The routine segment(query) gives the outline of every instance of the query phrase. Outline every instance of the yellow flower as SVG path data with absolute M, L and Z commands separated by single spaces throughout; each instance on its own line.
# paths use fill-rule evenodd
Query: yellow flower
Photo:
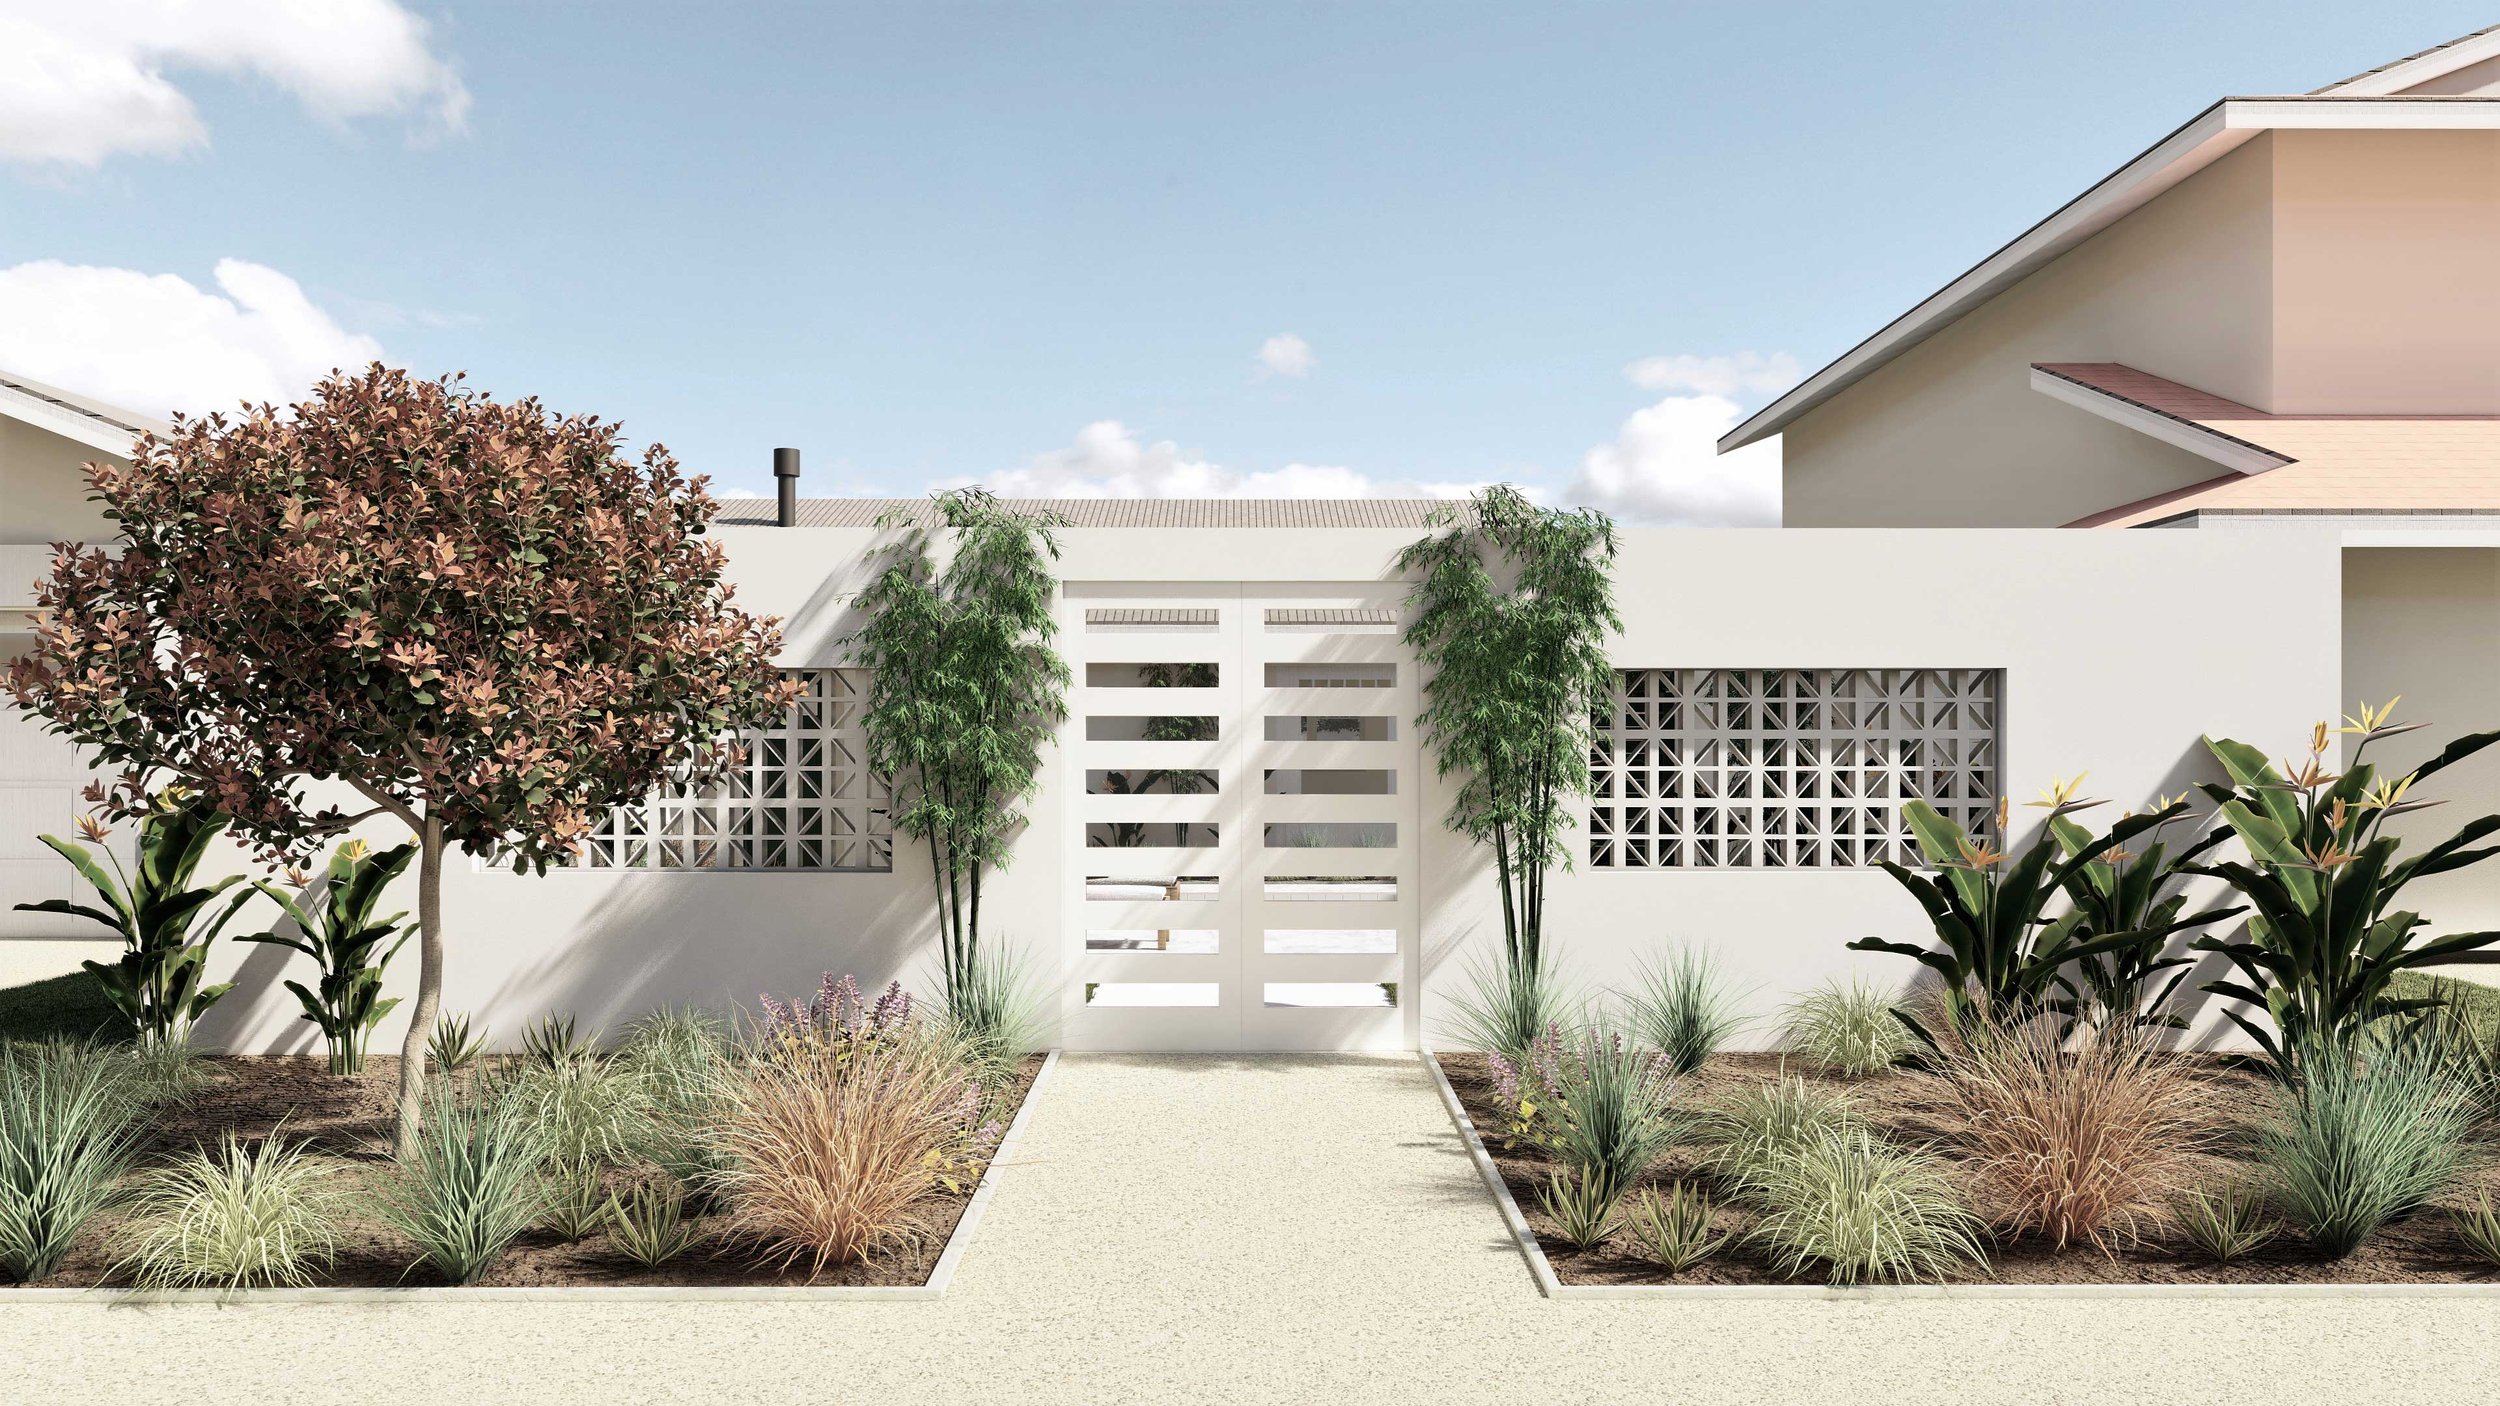
M 2314 724 L 2311 751 L 2313 756 L 2322 755 L 2327 748 L 2330 734 L 2328 724 L 2322 720 Z
M 2365 701 L 2358 704 L 2358 716 L 2348 715 L 2344 718 L 2345 726 L 2338 730 L 2342 734 L 2367 736 L 2390 723 L 2396 704 L 2401 701 L 2401 695 L 2396 695 L 2385 704 L 2374 708 Z
M 2363 801 L 2367 808 L 2381 810 L 2392 809 L 2401 804 L 2415 777 L 2414 773 L 2409 773 L 2400 779 L 2392 781 L 2382 777 L 2364 794 Z
M 2027 803 L 2030 807 L 2055 809 L 2065 805 L 2074 799 L 2081 785 L 2088 775 L 2088 771 L 2070 778 L 2053 778 L 2050 786 L 2043 791 L 2040 799 Z
M 370 847 L 367 842 L 361 839 L 351 839 L 342 845 L 339 852 L 340 856 L 352 863 L 363 858 L 369 851 Z

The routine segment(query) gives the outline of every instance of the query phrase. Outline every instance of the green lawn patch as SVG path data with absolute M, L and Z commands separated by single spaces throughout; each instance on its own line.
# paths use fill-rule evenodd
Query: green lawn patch
M 79 1039 L 93 1036 L 115 1041 L 135 1038 L 127 1021 L 109 1004 L 95 979 L 83 970 L 0 990 L 0 1040 Z

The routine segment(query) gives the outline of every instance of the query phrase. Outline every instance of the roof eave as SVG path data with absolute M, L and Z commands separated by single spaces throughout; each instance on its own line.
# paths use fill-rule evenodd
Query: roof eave
M 0 373 L 0 414 L 105 453 L 128 458 L 140 433 L 171 434 L 171 425 L 158 419 L 11 374 Z
M 2179 417 L 2035 364 L 2030 370 L 2031 389 L 2106 420 L 2184 450 L 2245 476 L 2267 472 L 2293 461 L 2291 457 L 2192 420 Z

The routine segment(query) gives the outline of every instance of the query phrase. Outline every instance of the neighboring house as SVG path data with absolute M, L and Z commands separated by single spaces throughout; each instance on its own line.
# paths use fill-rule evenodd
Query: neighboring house
M 82 461 L 104 459 L 126 463 L 134 433 L 166 429 L 159 420 L 31 381 L 0 368 L 0 667 L 30 643 L 34 582 L 49 571 L 52 542 L 90 540 L 107 534 L 99 508 L 88 500 Z M 75 878 L 62 860 L 35 840 L 38 833 L 66 833 L 81 809 L 78 793 L 91 777 L 75 749 L 19 716 L 0 715 L 0 935 L 36 938 L 71 937 L 87 927 L 77 920 L 13 913 L 11 904 L 43 898 L 77 896 Z M 0 985 L 76 964 L 57 945 L 0 945 Z M 15 714 L 1 699 L 0 714 Z
M 1723 437 L 1723 452 L 1779 434 L 1788 527 L 2154 528 L 2212 534 L 2324 534 L 2342 545 L 2340 611 L 2311 620 L 2319 650 L 2339 651 L 2344 704 L 2405 694 L 2404 713 L 2431 728 L 2374 750 L 2378 761 L 2419 762 L 2455 732 L 2500 727 L 2500 26 L 2304 95 L 2224 98 Z M 2042 629 L 2220 632 L 2280 610 L 2288 561 L 2223 592 L 2129 619 L 2100 607 L 2097 583 L 2075 582 L 2074 610 Z M 2444 927 L 2500 927 L 2500 873 L 2453 876 L 2421 894 Z M 2500 759 L 2482 758 L 2441 779 L 2452 804 L 2411 822 L 2426 831 L 2500 809 Z

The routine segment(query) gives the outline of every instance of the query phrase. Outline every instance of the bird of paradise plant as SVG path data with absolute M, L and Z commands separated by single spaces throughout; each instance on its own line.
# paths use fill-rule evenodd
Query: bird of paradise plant
M 311 876 L 295 869 L 287 875 L 301 899 L 265 882 L 255 886 L 279 904 L 292 926 L 243 937 L 238 940 L 288 947 L 313 958 L 319 969 L 317 990 L 290 979 L 284 983 L 303 1006 L 303 1019 L 317 1025 L 326 1039 L 332 1075 L 361 1074 L 371 1031 L 400 1001 L 379 996 L 385 968 L 415 930 L 402 922 L 404 911 L 377 919 L 373 913 L 385 888 L 403 873 L 419 849 L 413 840 L 376 853 L 361 840 L 350 840 L 328 860 L 323 889 L 317 900 L 309 892 Z
M 213 900 L 242 880 L 233 874 L 203 888 L 190 884 L 210 842 L 229 821 L 198 795 L 169 787 L 151 798 L 140 828 L 135 866 L 127 869 L 108 848 L 101 863 L 87 846 L 48 834 L 38 839 L 68 860 L 93 890 L 101 907 L 59 898 L 14 905 L 18 910 L 84 917 L 118 933 L 125 947 L 112 966 L 90 960 L 82 964 L 146 1046 L 180 1042 L 195 1019 L 230 990 L 234 983 L 202 984 L 210 944 L 254 891 L 246 888 L 209 918 L 206 913 Z M 79 817 L 78 832 L 89 844 L 103 846 L 113 832 L 92 816 Z
M 2105 834 L 2062 846 L 2056 823 L 2101 801 L 2078 798 L 2081 777 L 2057 783 L 2035 804 L 2050 811 L 2049 822 L 2012 861 L 1987 835 L 1972 835 L 1921 799 L 1908 802 L 1903 813 L 1918 848 L 1937 878 L 1886 860 L 1881 867 L 1917 899 L 1932 925 L 1935 946 L 1919 946 L 1872 935 L 1848 944 L 1849 949 L 1907 956 L 1937 972 L 1956 1023 L 1978 1015 L 2015 1019 L 2073 1004 L 2077 993 L 2067 969 L 2082 961 L 2138 948 L 2146 940 L 2140 931 L 2098 931 L 2089 926 L 2092 913 L 2079 907 L 2053 917 L 2046 911 L 2088 865 L 2102 863 L 2136 837 L 2179 817 L 2186 803 L 2123 818 Z M 2009 803 L 1999 799 L 1993 835 L 2004 837 L 2011 818 Z M 1935 1036 L 1905 1012 L 1903 1021 L 1932 1045 Z
M 2384 830 L 2389 819 L 2439 804 L 2410 797 L 2418 783 L 2500 740 L 2500 731 L 2465 735 L 2402 777 L 2382 776 L 2363 756 L 2371 744 L 2423 726 L 2395 721 L 2393 699 L 2381 707 L 2362 704 L 2336 733 L 2355 738 L 2345 772 L 2332 772 L 2325 761 L 2332 737 L 2324 721 L 2314 727 L 2307 757 L 2274 767 L 2259 749 L 2230 739 L 2205 739 L 2232 784 L 2204 784 L 2251 858 L 2190 867 L 2229 881 L 2256 907 L 2243 938 L 2201 937 L 2194 946 L 2226 956 L 2238 975 L 2202 987 L 2249 1008 L 2227 1012 L 2288 1077 L 2296 1073 L 2298 1049 L 2338 1048 L 2381 1018 L 2419 1013 L 2438 1004 L 2438 998 L 2391 996 L 2391 982 L 2400 971 L 2440 964 L 2500 963 L 2500 932 L 2468 932 L 2413 942 L 2429 920 L 2392 902 L 2416 879 L 2467 867 L 2500 852 L 2500 845 L 2475 846 L 2500 831 L 2500 814 L 2478 818 L 2410 859 L 2399 859 L 2404 843 Z
M 2171 939 L 2245 912 L 2245 905 L 2219 906 L 2188 914 L 2189 895 L 2180 890 L 2194 860 L 2230 837 L 2229 828 L 2217 825 L 2174 852 L 2163 837 L 2170 826 L 2186 816 L 2187 797 L 2157 797 L 2149 811 L 2156 819 L 2140 852 L 2113 845 L 2098 849 L 2089 829 L 2061 815 L 2047 823 L 2066 855 L 2086 860 L 2068 871 L 2063 889 L 2084 920 L 2082 931 L 2097 935 L 2130 934 L 2133 941 L 2078 959 L 2072 976 L 2081 989 L 2063 1007 L 2070 1020 L 2175 1027 L 2185 1023 L 2166 1009 L 2194 959 L 2170 951 Z

